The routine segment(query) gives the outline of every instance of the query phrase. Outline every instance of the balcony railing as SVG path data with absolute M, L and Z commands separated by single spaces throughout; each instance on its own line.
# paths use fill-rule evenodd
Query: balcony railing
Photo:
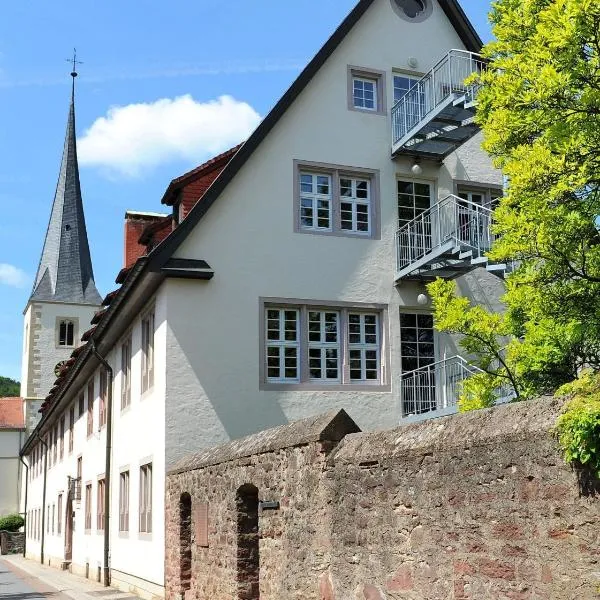
M 464 96 L 467 103 L 473 101 L 478 88 L 477 84 L 465 84 L 465 80 L 473 74 L 482 72 L 486 64 L 481 55 L 463 50 L 451 50 L 424 76 L 402 97 L 397 101 L 392 110 L 393 145 L 399 142 L 437 108 L 445 104 L 450 98 L 459 95 Z
M 493 236 L 491 229 L 493 210 L 450 194 L 398 230 L 396 237 L 397 261 L 397 272 L 400 273 L 407 268 L 424 260 L 430 255 L 439 256 L 446 250 L 457 247 L 470 250 L 469 260 L 481 257 L 492 248 Z
M 460 356 L 455 356 L 434 363 L 403 375 L 401 389 L 402 415 L 404 419 L 409 418 L 417 419 L 450 414 L 456 411 L 463 381 L 472 376 L 484 371 L 470 364 Z M 505 386 L 496 390 L 497 403 L 509 401 L 513 396 L 509 387 Z

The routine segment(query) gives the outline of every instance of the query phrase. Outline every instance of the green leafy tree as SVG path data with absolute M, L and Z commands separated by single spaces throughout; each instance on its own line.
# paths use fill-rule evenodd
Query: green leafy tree
M 20 390 L 20 383 L 12 379 L 0 376 L 0 397 L 14 397 L 19 396 Z
M 500 380 L 508 380 L 519 398 L 550 391 L 575 378 L 584 365 L 600 371 L 600 237 L 598 229 L 600 210 L 600 4 L 595 0 L 497 0 L 492 7 L 491 19 L 496 40 L 483 48 L 490 65 L 481 77 L 477 119 L 484 132 L 484 146 L 508 178 L 507 192 L 495 212 L 495 233 L 499 236 L 489 256 L 494 260 L 518 265 L 506 284 L 506 315 L 494 316 L 456 296 L 453 286 L 437 283 L 430 287 L 434 300 L 438 329 L 465 334 L 465 346 L 488 375 L 479 379 L 479 394 L 490 393 Z M 442 313 L 451 308 L 451 317 Z

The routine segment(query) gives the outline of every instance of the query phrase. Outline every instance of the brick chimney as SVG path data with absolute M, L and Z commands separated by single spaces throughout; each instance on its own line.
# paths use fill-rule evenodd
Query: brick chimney
M 124 268 L 128 268 L 134 264 L 138 258 L 147 254 L 147 246 L 139 243 L 139 239 L 144 231 L 148 226 L 156 223 L 170 216 L 166 214 L 147 212 L 127 211 L 125 215 L 124 238 Z

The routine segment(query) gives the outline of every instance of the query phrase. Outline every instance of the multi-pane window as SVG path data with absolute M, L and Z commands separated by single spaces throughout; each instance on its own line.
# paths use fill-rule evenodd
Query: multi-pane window
M 323 165 L 306 163 L 297 167 L 297 182 L 296 231 L 312 233 L 373 237 L 377 234 L 374 226 L 377 198 L 377 173 L 372 171 L 346 168 L 334 166 L 328 167 Z
M 152 312 L 142 319 L 141 327 L 142 331 L 142 393 L 153 387 L 154 381 L 154 340 L 155 318 L 154 313 Z
M 74 406 L 70 408 L 69 415 L 69 440 L 68 451 L 70 455 L 73 452 L 74 442 L 74 434 L 75 412 L 75 408 Z
M 61 535 L 62 533 L 62 507 L 63 495 L 59 493 L 58 497 L 57 510 L 57 535 Z
M 352 232 L 369 233 L 370 229 L 370 180 L 366 179 L 361 179 L 340 177 L 340 191 L 341 229 L 347 231 Z
M 104 530 L 105 514 L 104 506 L 105 506 L 104 500 L 105 498 L 105 479 L 99 479 L 97 487 L 97 528 L 99 531 Z
M 101 369 L 99 376 L 99 426 L 102 427 L 106 425 L 106 407 L 108 388 L 108 375 L 106 369 Z
M 340 350 L 339 313 L 332 311 L 308 311 L 308 344 L 310 381 L 340 382 Z
M 65 416 L 62 416 L 60 420 L 59 441 L 59 458 L 62 462 L 64 455 L 64 445 L 65 423 Z
M 285 309 L 273 308 L 266 311 L 266 330 L 267 375 L 268 379 L 274 381 L 295 382 L 299 381 L 299 311 L 295 309 Z
M 86 530 L 91 530 L 92 516 L 92 484 L 87 484 L 85 488 L 85 524 L 84 526 Z
M 119 508 L 119 531 L 125 532 L 129 531 L 129 479 L 130 481 L 129 471 L 120 472 Z
M 402 228 L 405 224 L 413 220 L 431 207 L 432 187 L 429 183 L 400 180 L 397 182 L 398 214 L 398 229 Z
M 140 480 L 139 525 L 139 532 L 152 533 L 152 463 L 140 466 Z
M 419 78 L 407 76 L 408 75 L 394 75 L 393 81 L 394 87 L 394 103 L 401 99 L 419 80 Z
M 349 308 L 286 305 L 265 307 L 264 382 L 276 384 L 312 384 L 385 385 L 382 361 L 382 310 L 356 310 Z
M 348 337 L 350 372 L 350 381 L 355 382 L 372 382 L 379 380 L 379 366 L 380 362 L 379 353 L 379 330 L 378 315 L 371 313 L 349 313 L 348 318 Z
M 92 379 L 88 382 L 87 391 L 87 436 L 90 437 L 93 433 L 94 429 L 93 420 L 94 396 L 94 379 Z
M 74 321 L 66 319 L 59 322 L 58 330 L 58 345 L 68 347 L 74 345 L 74 329 L 75 331 Z
M 377 81 L 378 80 L 355 76 L 352 81 L 353 95 L 353 107 L 366 110 L 376 111 L 378 107 L 377 87 Z
M 329 231 L 332 227 L 332 177 L 327 174 L 323 174 L 304 172 L 300 172 L 300 215 L 301 227 L 304 229 L 325 230 Z
M 401 331 L 401 366 L 404 373 L 410 372 L 429 365 L 435 362 L 434 329 L 434 323 L 432 314 L 410 313 L 402 313 L 400 317 Z
M 131 336 L 121 345 L 121 407 L 122 409 L 130 405 L 131 401 Z

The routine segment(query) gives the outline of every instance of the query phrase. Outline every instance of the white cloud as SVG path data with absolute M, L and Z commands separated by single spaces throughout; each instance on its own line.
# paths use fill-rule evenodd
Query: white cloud
M 261 117 L 248 103 L 238 101 L 230 96 L 223 96 L 205 103 L 195 101 L 190 94 L 171 99 L 161 99 L 151 103 L 143 103 L 111 107 L 106 116 L 97 119 L 78 142 L 78 154 L 80 164 L 104 168 L 110 172 L 131 177 L 139 176 L 143 171 L 176 159 L 183 159 L 198 163 L 212 155 L 219 153 L 247 138 L 260 121 Z
M 0 263 L 0 283 L 11 286 L 12 287 L 21 288 L 26 286 L 29 280 L 25 272 L 18 268 L 12 265 L 4 263 Z

